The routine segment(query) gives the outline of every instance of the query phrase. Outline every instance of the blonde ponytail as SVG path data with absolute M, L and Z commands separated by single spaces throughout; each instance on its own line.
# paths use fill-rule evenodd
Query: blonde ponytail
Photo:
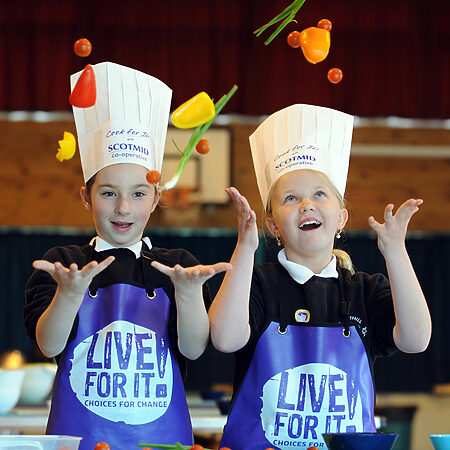
M 336 256 L 338 265 L 341 268 L 349 270 L 353 275 L 355 272 L 354 266 L 348 253 L 347 253 L 343 250 L 337 249 L 333 249 L 332 253 Z

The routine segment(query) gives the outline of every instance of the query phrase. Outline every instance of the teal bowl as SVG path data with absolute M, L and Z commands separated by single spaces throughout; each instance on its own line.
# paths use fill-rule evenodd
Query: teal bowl
M 450 434 L 439 434 L 441 435 L 435 434 L 437 435 L 430 435 L 429 438 L 431 441 L 435 450 L 450 450 Z
M 398 433 L 366 433 L 363 432 L 359 433 L 324 433 L 323 436 L 328 449 L 332 450 L 390 450 L 394 444 L 398 436 Z

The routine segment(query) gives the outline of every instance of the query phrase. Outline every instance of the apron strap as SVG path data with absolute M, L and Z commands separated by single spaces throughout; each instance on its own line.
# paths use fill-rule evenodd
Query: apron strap
M 341 270 L 338 265 L 337 269 L 338 273 L 338 280 L 340 301 L 339 308 L 340 321 L 344 324 L 344 328 L 343 333 L 344 337 L 350 337 L 350 313 L 351 303 L 348 297 L 345 292 L 344 280 L 343 275 Z
M 291 277 L 287 271 L 280 265 L 277 276 L 277 284 L 278 284 L 276 293 L 279 309 L 279 323 L 278 332 L 281 334 L 286 334 L 287 326 L 290 320 L 290 312 L 288 306 L 289 302 L 281 300 L 284 297 L 296 296 L 295 288 L 296 286 L 296 282 L 292 283 Z M 286 291 L 286 287 L 288 288 Z
M 151 262 L 155 260 L 150 251 L 142 249 L 141 254 L 141 259 L 143 278 L 148 299 L 154 299 L 156 296 L 151 280 L 150 271 L 151 273 Z M 144 242 L 143 245 L 144 247 Z
M 98 287 L 97 283 L 96 282 L 96 277 L 94 277 L 91 282 L 88 288 L 88 293 L 91 298 L 93 298 L 97 297 Z M 91 245 L 87 254 L 87 259 L 86 263 L 88 263 L 94 260 L 94 256 L 95 248 L 94 249 L 95 242 L 94 245 Z

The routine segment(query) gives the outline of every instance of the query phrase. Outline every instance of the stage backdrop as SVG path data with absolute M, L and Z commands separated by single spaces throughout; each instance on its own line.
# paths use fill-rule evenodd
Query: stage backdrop
M 197 0 L 193 1 L 127 0 L 62 1 L 58 0 L 0 0 L 0 110 L 68 110 L 69 75 L 82 69 L 85 64 L 112 61 L 155 75 L 174 89 L 173 108 L 203 89 L 216 99 L 237 83 L 240 90 L 227 108 L 229 112 L 254 115 L 267 114 L 293 103 L 310 103 L 344 110 L 348 113 L 366 117 L 394 115 L 417 118 L 449 118 L 450 112 L 450 26 L 450 3 L 446 0 L 380 0 L 371 2 L 358 0 L 307 0 L 297 15 L 297 22 L 290 23 L 270 45 L 265 46 L 264 41 L 276 27 L 271 28 L 257 39 L 252 32 L 269 21 L 290 4 L 291 0 Z M 289 32 L 313 26 L 322 18 L 329 18 L 333 23 L 330 54 L 326 60 L 316 65 L 307 62 L 299 49 L 292 49 L 285 42 Z M 81 37 L 90 38 L 94 49 L 88 58 L 77 57 L 72 50 L 74 42 Z M 327 71 L 334 67 L 342 68 L 344 75 L 343 81 L 336 86 L 327 81 Z

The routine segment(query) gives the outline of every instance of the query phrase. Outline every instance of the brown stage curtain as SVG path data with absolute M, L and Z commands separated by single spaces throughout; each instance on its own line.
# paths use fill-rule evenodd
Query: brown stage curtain
M 255 115 L 267 114 L 293 103 L 311 103 L 341 109 L 360 116 L 396 116 L 418 118 L 450 118 L 449 74 L 450 70 L 450 2 L 446 0 L 425 1 L 421 0 L 307 0 L 298 15 L 298 24 L 292 23 L 267 48 L 263 43 L 270 31 L 258 39 L 251 33 L 286 7 L 292 0 L 129 0 L 125 1 L 111 0 L 0 0 L 0 110 L 68 110 L 69 75 L 83 68 L 85 64 L 111 60 L 155 75 L 174 89 L 173 108 L 203 89 L 217 99 L 235 83 L 239 85 L 238 93 L 227 108 L 227 112 Z M 333 22 L 331 50 L 327 60 L 314 66 L 305 61 L 299 49 L 291 49 L 284 40 L 290 31 L 316 25 L 317 21 L 325 17 Z M 79 58 L 72 51 L 73 42 L 80 37 L 88 37 L 95 48 L 89 58 Z M 328 82 L 326 76 L 331 67 L 340 67 L 344 73 L 344 80 L 336 86 Z

